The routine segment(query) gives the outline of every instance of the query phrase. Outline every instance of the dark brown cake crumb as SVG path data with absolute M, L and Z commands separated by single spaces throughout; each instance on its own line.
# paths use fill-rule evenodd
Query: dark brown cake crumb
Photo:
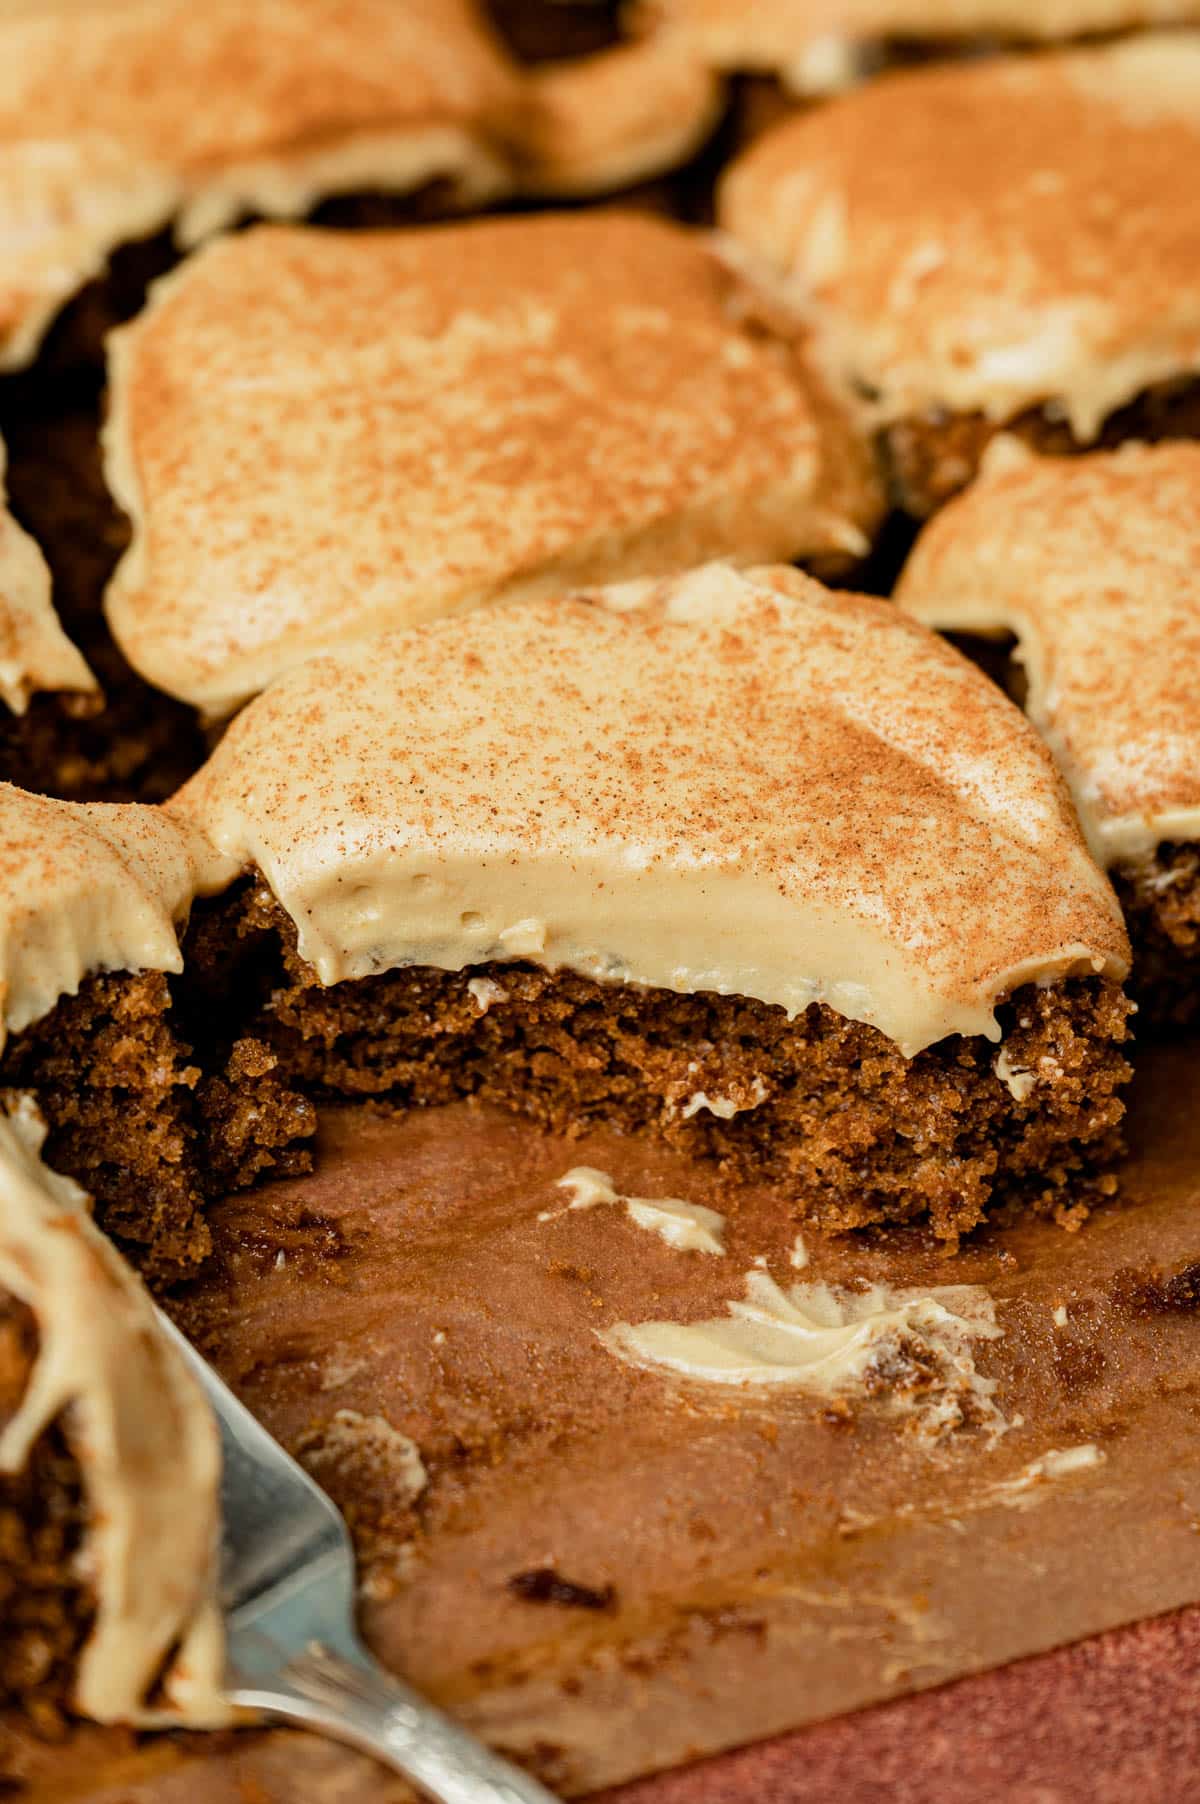
M 598 1612 L 609 1611 L 616 1607 L 617 1595 L 615 1586 L 607 1584 L 599 1588 L 583 1585 L 563 1577 L 552 1567 L 544 1566 L 513 1575 L 507 1581 L 508 1590 L 523 1601 L 538 1604 L 549 1604 Z
M 152 1282 L 169 1282 L 202 1264 L 211 1246 L 202 1211 L 206 1200 L 245 1186 L 267 1171 L 287 1176 L 309 1168 L 310 1157 L 301 1144 L 316 1128 L 311 1105 L 281 1084 L 272 1052 L 246 1041 L 223 1044 L 216 1021 L 203 1050 L 203 1069 L 177 1031 L 168 979 L 160 973 L 95 975 L 30 1028 L 12 1038 L 0 1063 L 0 1084 L 33 1091 L 49 1128 L 44 1155 L 50 1165 L 76 1179 L 94 1199 L 97 1218 Z
M 16 1476 L 0 1474 L 0 1707 L 20 1706 L 39 1732 L 52 1736 L 63 1731 L 76 1660 L 89 1633 L 94 1614 L 93 1600 L 78 1570 L 78 1555 L 86 1519 L 80 1471 L 58 1423 L 38 1438 L 25 1469 Z M 37 1352 L 37 1333 L 30 1310 L 0 1289 L 0 1432 L 11 1420 L 22 1400 Z
M 1130 990 L 1146 1023 L 1179 1027 L 1200 1021 L 1200 844 L 1163 842 L 1149 859 L 1113 871 L 1112 880 L 1123 910 L 1135 954 Z
M 972 480 L 990 441 L 1001 432 L 1015 435 L 1037 451 L 1049 455 L 1070 455 L 1114 446 L 1130 439 L 1153 442 L 1164 439 L 1200 437 L 1200 379 L 1188 378 L 1153 385 L 1107 418 L 1098 437 L 1087 445 L 1076 439 L 1067 420 L 1054 415 L 1052 404 L 1031 408 L 1003 423 L 992 422 L 982 413 L 956 414 L 935 410 L 894 423 L 883 435 L 881 446 L 893 500 L 898 507 L 918 520 L 929 517 Z
M 939 1238 L 952 1243 L 998 1201 L 1015 1197 L 1024 1208 L 1079 1219 L 1090 1197 L 1113 1190 L 1108 1171 L 1119 1153 L 1129 1005 L 1116 983 L 1091 978 L 1020 990 L 1000 1011 L 1010 1067 L 1039 1077 L 1031 1095 L 1019 1101 L 993 1070 L 997 1047 L 980 1039 L 953 1037 L 907 1061 L 881 1032 L 816 1004 L 792 1022 L 784 1010 L 748 999 L 611 985 L 523 964 L 493 964 L 453 973 L 417 966 L 325 988 L 297 954 L 294 928 L 261 882 L 200 907 L 186 954 L 192 1015 L 230 1007 L 229 975 L 217 948 L 240 947 L 235 991 L 246 1011 L 239 1032 L 273 1050 L 283 1086 L 322 1101 L 372 1098 L 395 1108 L 432 1105 L 470 1097 L 518 1111 L 553 1133 L 581 1134 L 597 1123 L 650 1133 L 714 1161 L 733 1178 L 777 1183 L 805 1216 L 837 1229 L 927 1217 Z M 742 1105 L 730 1120 L 686 1108 L 700 1092 Z M 483 975 L 504 995 L 482 1011 L 467 985 Z
M 1200 1263 L 1192 1263 L 1168 1274 L 1157 1270 L 1140 1272 L 1125 1267 L 1114 1274 L 1110 1290 L 1114 1303 L 1127 1313 L 1139 1318 L 1150 1318 L 1161 1315 L 1190 1315 L 1200 1313 Z

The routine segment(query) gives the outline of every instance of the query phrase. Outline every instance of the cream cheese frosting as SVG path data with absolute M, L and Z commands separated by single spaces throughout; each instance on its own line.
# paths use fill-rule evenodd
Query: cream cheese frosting
M 1180 441 L 1067 459 L 1042 458 L 1003 438 L 994 444 L 978 481 L 925 528 L 902 575 L 896 595 L 906 610 L 932 626 L 982 633 L 1011 632 L 1028 680 L 1026 709 L 1065 774 L 1094 854 L 1108 866 L 1135 860 L 1165 840 L 1200 840 L 1200 445 Z
M 20 527 L 4 505 L 5 449 L 0 442 L 0 700 L 12 713 L 24 714 L 34 693 L 46 691 L 97 693 L 97 684 L 83 657 L 63 632 L 52 603 L 50 570 L 35 541 Z
M 30 1098 L 10 1098 L 0 1117 L 0 1287 L 29 1306 L 37 1322 L 38 1350 L 23 1400 L 0 1436 L 0 1473 L 19 1474 L 41 1432 L 61 1417 L 82 1474 L 89 1519 L 81 1560 L 96 1603 L 94 1621 L 79 1661 L 73 1700 L 82 1713 L 103 1722 L 213 1726 L 230 1720 L 222 1695 L 223 1645 L 215 1597 L 220 1461 L 216 1428 L 199 1388 L 158 1328 L 153 1305 L 137 1279 L 90 1220 L 83 1191 L 45 1166 L 38 1155 L 45 1131 Z
M 964 1285 L 899 1290 L 877 1283 L 861 1289 L 842 1289 L 817 1280 L 795 1283 L 786 1292 L 763 1269 L 752 1269 L 745 1279 L 745 1297 L 728 1303 L 725 1316 L 687 1323 L 665 1320 L 619 1323 L 599 1333 L 602 1345 L 625 1362 L 672 1375 L 696 1385 L 746 1388 L 775 1393 L 785 1389 L 823 1398 L 873 1398 L 894 1414 L 911 1416 L 915 1427 L 933 1439 L 967 1423 L 983 1426 L 995 1437 L 1009 1427 L 995 1402 L 996 1382 L 976 1369 L 974 1343 L 1000 1338 L 993 1300 L 983 1287 Z
M 720 555 L 747 562 L 865 551 L 882 506 L 875 467 L 855 421 L 816 385 L 794 345 L 750 322 L 741 285 L 696 233 L 633 213 L 547 215 L 347 238 L 304 228 L 263 227 L 213 245 L 160 285 L 147 312 L 112 339 L 111 408 L 105 451 L 109 485 L 134 524 L 133 541 L 107 592 L 107 616 L 127 658 L 150 682 L 221 717 L 301 659 L 368 635 L 488 602 L 677 569 Z
M 426 0 L 419 6 L 374 0 L 135 0 L 91 0 L 87 5 L 14 5 L 0 10 L 0 237 L 5 259 L 0 286 L 0 368 L 28 363 L 58 307 L 102 268 L 116 244 L 153 232 L 174 218 L 185 244 L 231 223 L 242 211 L 298 215 L 329 194 L 369 185 L 403 192 L 445 175 L 480 197 L 511 184 L 505 160 L 493 143 L 518 105 L 521 83 L 468 0 Z
M 767 6 L 760 0 L 640 0 L 632 9 L 635 22 L 718 68 L 776 71 L 797 92 L 821 91 L 843 85 L 864 71 L 854 54 L 856 47 L 868 50 L 883 40 L 950 41 L 985 37 L 1047 42 L 1161 24 L 1193 22 L 1200 18 L 1198 0 L 774 0 Z
M 63 995 L 73 994 L 90 971 L 152 970 L 176 972 L 182 969 L 177 930 L 195 895 L 221 889 L 236 870 L 186 828 L 155 808 L 134 805 L 74 804 L 32 795 L 0 783 L 0 1039 L 43 1017 Z
M 298 930 L 300 952 L 327 984 L 415 962 L 450 969 L 522 957 L 603 980 L 749 996 L 796 1013 L 816 1001 L 877 1027 L 910 1055 L 951 1032 L 999 1037 L 993 1007 L 1014 986 L 1079 971 L 1125 974 L 1129 952 L 1114 895 L 1087 853 L 1066 790 L 1038 736 L 979 670 L 887 603 L 832 593 L 787 568 L 745 574 L 719 564 L 658 584 L 505 605 L 388 634 L 301 665 L 246 708 L 167 812 L 208 836 L 227 864 L 259 868 Z
M 627 1195 L 617 1191 L 610 1176 L 595 1167 L 574 1167 L 556 1182 L 556 1187 L 567 1192 L 570 1198 L 565 1212 L 587 1211 L 604 1206 L 621 1206 L 635 1225 L 657 1236 L 675 1250 L 724 1256 L 725 1216 L 713 1209 L 678 1198 L 651 1198 Z M 548 1210 L 539 1215 L 539 1221 L 550 1221 L 565 1211 Z
M 1051 400 L 1081 441 L 1093 440 L 1106 416 L 1152 384 L 1200 371 L 1200 32 L 1143 35 L 1100 47 L 929 68 L 890 76 L 770 131 L 733 164 L 721 183 L 717 218 L 742 250 L 789 285 L 795 303 L 813 323 L 820 353 L 831 373 L 873 397 L 875 418 L 883 423 L 937 408 L 1002 420 Z

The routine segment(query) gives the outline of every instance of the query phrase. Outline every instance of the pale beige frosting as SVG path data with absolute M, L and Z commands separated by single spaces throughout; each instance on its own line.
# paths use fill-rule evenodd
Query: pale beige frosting
M 493 142 L 517 108 L 521 84 L 468 0 L 424 0 L 420 6 L 373 0 L 91 0 L 91 4 L 7 6 L 0 13 L 0 240 L 5 252 L 0 284 L 0 368 L 29 362 L 57 308 L 102 267 L 116 244 L 150 233 L 174 217 L 185 244 L 226 225 L 245 210 L 286 215 L 302 213 L 324 195 L 367 186 L 403 191 L 445 175 L 480 197 L 511 184 L 506 161 Z
M 880 423 L 938 408 L 1001 420 L 1049 399 L 1083 442 L 1093 438 L 1107 415 L 1149 385 L 1200 370 L 1200 33 L 1181 32 L 1132 38 L 1103 47 L 924 69 L 888 77 L 770 131 L 729 168 L 719 194 L 718 221 L 747 254 L 789 284 L 794 302 L 814 322 L 819 352 L 832 374 L 871 394 Z
M 5 449 L 0 442 L 0 700 L 14 714 L 24 713 L 33 694 L 41 691 L 96 692 L 97 685 L 81 654 L 63 632 L 52 603 L 50 571 L 38 546 L 11 516 L 4 503 Z
M 725 1216 L 713 1209 L 678 1198 L 648 1198 L 618 1193 L 609 1174 L 592 1167 L 580 1166 L 571 1168 L 557 1183 L 556 1187 L 567 1192 L 570 1198 L 565 1212 L 587 1211 L 606 1206 L 621 1207 L 635 1225 L 655 1235 L 675 1250 L 724 1256 Z M 551 1220 L 564 1211 L 548 1210 L 538 1216 L 541 1221 Z
M 932 626 L 987 633 L 1012 632 L 1028 679 L 1026 709 L 1065 773 L 1094 855 L 1108 865 L 1137 860 L 1164 840 L 1200 840 L 1200 444 L 1134 445 L 1073 459 L 1041 459 L 1005 440 L 997 442 L 978 481 L 925 528 L 901 577 L 897 597 L 907 610 Z
M 749 321 L 745 289 L 696 234 L 666 222 L 619 212 L 529 217 L 349 238 L 302 228 L 261 228 L 212 245 L 159 287 L 148 311 L 112 339 L 108 482 L 134 524 L 133 542 L 107 593 L 108 620 L 132 665 L 162 689 L 220 717 L 301 659 L 377 632 L 500 599 L 682 568 L 716 555 L 745 561 L 864 551 L 882 506 L 875 467 L 856 423 L 817 388 L 795 347 Z
M 30 1098 L 9 1098 L 8 1112 L 0 1111 L 0 1287 L 30 1307 L 38 1324 L 38 1350 L 22 1403 L 0 1436 L 0 1473 L 20 1474 L 39 1435 L 60 1418 L 81 1471 L 89 1518 L 81 1560 L 95 1600 L 95 1620 L 80 1657 L 73 1696 L 77 1709 L 101 1722 L 221 1724 L 231 1716 L 221 1696 L 223 1649 L 214 1589 L 219 1507 L 219 1445 L 214 1423 L 200 1389 L 157 1327 L 154 1307 L 141 1285 L 89 1218 L 84 1192 L 46 1167 L 38 1155 L 45 1131 Z
M 999 1037 L 993 1005 L 1018 984 L 1077 971 L 1126 972 L 1129 952 L 1114 895 L 1088 855 L 1065 788 L 1038 736 L 979 670 L 886 602 L 830 593 L 790 569 L 748 574 L 715 565 L 676 579 L 584 598 L 525 601 L 436 622 L 308 661 L 247 707 L 168 812 L 208 833 L 226 862 L 259 868 L 298 929 L 300 951 L 327 984 L 410 963 L 457 969 L 505 957 L 570 968 L 597 979 L 750 996 L 797 1013 L 815 1000 L 879 1028 L 909 1054 L 953 1032 Z
M 182 966 L 176 929 L 195 895 L 222 888 L 237 867 L 221 860 L 196 835 L 155 808 L 132 805 L 74 804 L 32 795 L 0 783 L 0 1040 L 46 1015 L 62 995 L 73 994 L 91 971 L 151 970 L 177 972 Z
M 597 1336 L 610 1352 L 628 1363 L 673 1375 L 694 1385 L 796 1391 L 824 1398 L 870 1397 L 894 1414 L 911 1416 L 915 1427 L 933 1439 L 968 1422 L 986 1427 L 994 1437 L 1009 1427 L 994 1400 L 996 1382 L 976 1369 L 974 1343 L 1000 1338 L 993 1300 L 983 1287 L 962 1285 L 900 1290 L 878 1283 L 859 1290 L 838 1289 L 822 1281 L 800 1282 L 784 1291 L 764 1269 L 752 1269 L 745 1278 L 745 1298 L 728 1302 L 725 1316 L 685 1323 L 668 1320 L 618 1323 Z
M 680 51 L 699 56 L 716 68 L 774 71 L 801 93 L 839 87 L 863 71 L 854 58 L 855 46 L 868 47 L 887 39 L 930 41 L 995 37 L 1044 42 L 1160 24 L 1200 20 L 1198 0 L 770 0 L 639 0 L 631 9 L 635 23 L 658 34 Z

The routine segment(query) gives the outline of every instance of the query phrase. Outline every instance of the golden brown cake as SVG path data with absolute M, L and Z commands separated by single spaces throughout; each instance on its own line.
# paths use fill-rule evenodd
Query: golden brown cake
M 897 597 L 908 611 L 933 626 L 977 635 L 1012 634 L 1026 686 L 1025 707 L 1066 775 L 1092 851 L 1112 873 L 1133 939 L 1138 997 L 1153 1017 L 1181 1022 L 1200 1016 L 1200 593 L 1200 444 L 1134 445 L 1070 461 L 1033 456 L 1011 441 L 997 441 L 977 482 L 924 530 L 901 577 Z
M 866 552 L 882 505 L 872 458 L 852 415 L 826 397 L 794 343 L 758 323 L 757 300 L 693 232 L 635 214 L 546 215 L 346 239 L 308 229 L 259 228 L 209 247 L 158 289 L 149 311 L 112 340 L 112 398 L 106 441 L 108 482 L 133 524 L 133 541 L 108 590 L 106 609 L 115 637 L 134 668 L 162 689 L 219 718 L 305 656 L 393 627 L 508 598 L 673 571 L 713 556 L 848 564 Z
M 829 373 L 868 399 L 890 463 L 896 499 L 913 514 L 926 515 L 970 478 L 985 443 L 1002 424 L 1042 448 L 1067 451 L 1124 437 L 1196 436 L 1200 426 L 1200 34 L 1184 33 L 1140 36 L 1105 47 L 898 73 L 779 127 L 735 161 L 722 181 L 719 221 L 743 254 L 771 273 L 814 328 L 817 350 Z

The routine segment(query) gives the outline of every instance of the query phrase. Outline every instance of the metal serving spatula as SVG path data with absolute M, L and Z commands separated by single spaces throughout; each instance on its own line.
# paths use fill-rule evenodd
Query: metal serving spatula
M 548 1790 L 485 1746 L 379 1666 L 358 1640 L 353 1624 L 356 1561 L 341 1514 L 304 1470 L 272 1439 L 164 1315 L 163 1328 L 188 1361 L 205 1390 L 219 1425 L 223 1453 L 221 1587 L 227 1646 L 226 1691 L 232 1705 L 287 1720 L 355 1746 L 391 1766 L 440 1804 L 556 1804 Z

